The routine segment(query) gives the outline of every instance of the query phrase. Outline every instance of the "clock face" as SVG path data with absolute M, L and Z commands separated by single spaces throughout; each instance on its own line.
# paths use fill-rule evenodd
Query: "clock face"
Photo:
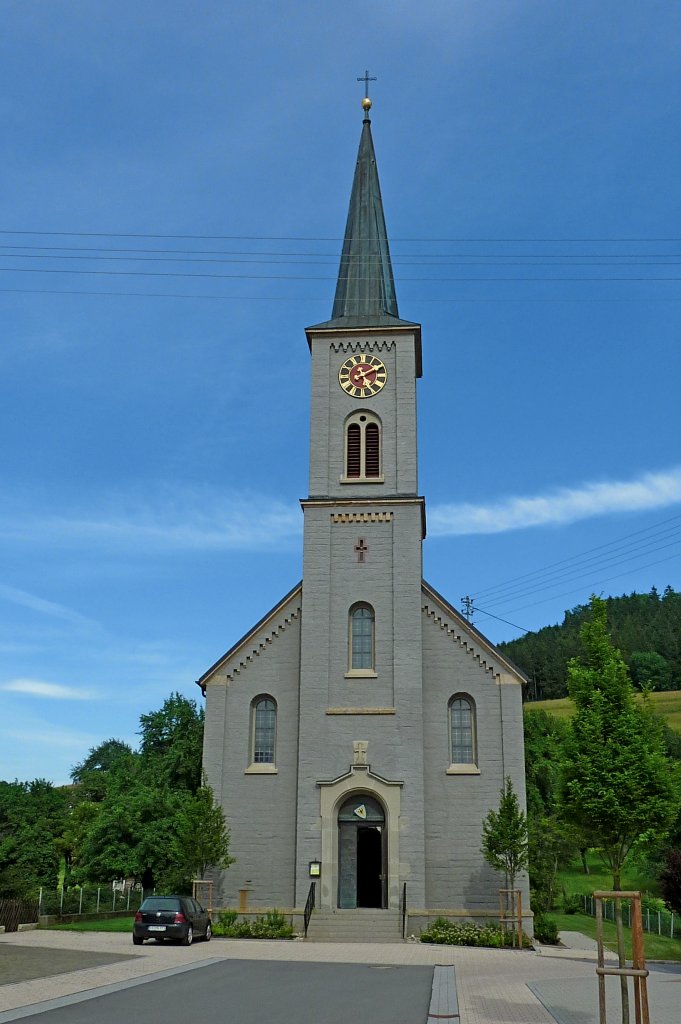
M 378 393 L 385 385 L 387 378 L 387 370 L 383 362 L 371 354 L 361 353 L 352 356 L 344 362 L 340 368 L 338 377 L 341 388 L 352 398 L 368 398 Z

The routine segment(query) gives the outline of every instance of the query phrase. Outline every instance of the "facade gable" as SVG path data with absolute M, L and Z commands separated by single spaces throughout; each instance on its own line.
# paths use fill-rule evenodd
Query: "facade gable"
M 217 680 L 229 682 L 264 652 L 293 623 L 300 618 L 302 609 L 302 582 L 295 587 L 219 659 L 197 681 L 205 696 L 206 686 Z
M 423 611 L 425 618 L 447 633 L 455 643 L 477 661 L 482 669 L 494 677 L 497 683 L 510 683 L 527 684 L 528 677 L 508 659 L 504 657 L 490 641 L 447 602 L 445 598 L 441 595 L 424 580 L 422 583 Z

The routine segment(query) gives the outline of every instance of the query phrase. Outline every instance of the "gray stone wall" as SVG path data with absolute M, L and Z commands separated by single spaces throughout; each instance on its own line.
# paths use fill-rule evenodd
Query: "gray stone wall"
M 310 459 L 309 492 L 311 496 L 363 497 L 377 498 L 387 495 L 417 494 L 415 341 L 413 333 L 397 334 L 358 334 L 354 335 L 312 335 Z M 384 483 L 342 484 L 344 449 L 344 426 L 347 416 L 358 410 L 374 412 L 381 419 L 382 425 Z M 387 383 L 379 393 L 370 399 L 352 400 L 338 385 L 338 369 L 352 353 L 371 352 L 385 363 L 388 373 Z
M 353 336 L 313 336 L 310 489 L 311 496 L 330 496 L 344 502 L 343 506 L 307 505 L 305 509 L 304 572 L 301 671 L 301 708 L 298 798 L 298 849 L 297 902 L 304 900 L 308 884 L 308 861 L 321 855 L 320 781 L 334 779 L 349 770 L 354 740 L 368 740 L 368 758 L 372 771 L 385 778 L 402 782 L 400 830 L 400 879 L 389 879 L 391 891 L 397 893 L 399 882 L 408 878 L 412 890 L 421 900 L 425 897 L 421 664 L 421 504 L 390 504 L 391 496 L 413 497 L 417 491 L 415 353 L 413 333 L 358 334 Z M 376 413 L 382 422 L 384 484 L 343 484 L 344 426 L 347 416 L 360 408 Z M 348 677 L 349 609 L 358 600 L 372 604 L 376 617 L 376 677 Z M 389 372 L 386 385 L 378 395 L 364 401 L 350 399 L 337 384 L 338 369 L 352 351 L 369 351 L 383 359 Z M 361 535 L 369 549 L 364 562 L 358 562 L 354 546 Z M 368 512 L 383 516 L 383 521 L 364 522 L 359 518 Z M 357 499 L 371 500 L 377 504 L 352 504 Z M 340 511 L 349 521 L 333 521 Z M 372 709 L 390 713 L 367 713 Z
M 295 818 L 298 753 L 298 691 L 300 644 L 300 616 L 281 628 L 284 618 L 291 615 L 289 605 L 275 621 L 268 624 L 250 647 L 269 636 L 271 641 L 228 682 L 229 664 L 219 671 L 206 686 L 206 727 L 204 741 L 204 767 L 208 780 L 221 804 L 231 833 L 230 853 L 237 859 L 219 878 L 214 901 L 216 906 L 237 906 L 239 890 L 247 883 L 250 889 L 249 904 L 254 907 L 294 907 Z M 276 774 L 249 772 L 251 752 L 252 700 L 262 694 L 271 695 L 277 702 Z
M 508 681 L 509 674 L 487 654 L 481 653 L 495 670 L 485 667 L 474 653 L 480 649 L 472 638 L 465 646 L 440 625 L 448 622 L 443 612 L 435 619 L 424 613 L 423 627 L 426 841 L 426 908 L 496 910 L 498 906 L 498 889 L 505 884 L 505 880 L 487 866 L 480 851 L 482 822 L 489 810 L 497 808 L 504 777 L 510 775 L 523 809 L 525 805 L 524 760 L 521 683 L 509 681 L 498 682 L 497 674 Z M 471 697 L 475 704 L 479 774 L 446 774 L 450 759 L 448 701 L 458 693 Z M 523 890 L 524 906 L 529 910 L 529 893 L 525 876 L 517 881 Z M 457 622 L 449 622 L 452 628 L 460 632 Z

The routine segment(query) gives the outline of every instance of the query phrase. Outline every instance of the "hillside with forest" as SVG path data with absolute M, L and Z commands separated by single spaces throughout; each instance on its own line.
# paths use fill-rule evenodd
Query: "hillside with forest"
M 654 587 L 648 594 L 633 594 L 606 598 L 608 625 L 614 644 L 622 652 L 635 686 L 640 689 L 646 685 L 657 691 L 681 690 L 681 594 L 668 586 L 661 596 Z M 589 615 L 589 605 L 580 605 L 566 612 L 562 623 L 531 632 L 515 640 L 499 644 L 499 648 L 527 674 L 530 680 L 528 699 L 554 699 L 567 695 L 567 666 L 571 658 L 581 656 L 580 628 Z

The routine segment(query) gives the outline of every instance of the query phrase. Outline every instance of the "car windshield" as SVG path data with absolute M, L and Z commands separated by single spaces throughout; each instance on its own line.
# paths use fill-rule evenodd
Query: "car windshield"
M 140 909 L 143 911 L 174 911 L 180 909 L 180 903 L 179 899 L 171 897 L 151 897 L 144 901 Z

